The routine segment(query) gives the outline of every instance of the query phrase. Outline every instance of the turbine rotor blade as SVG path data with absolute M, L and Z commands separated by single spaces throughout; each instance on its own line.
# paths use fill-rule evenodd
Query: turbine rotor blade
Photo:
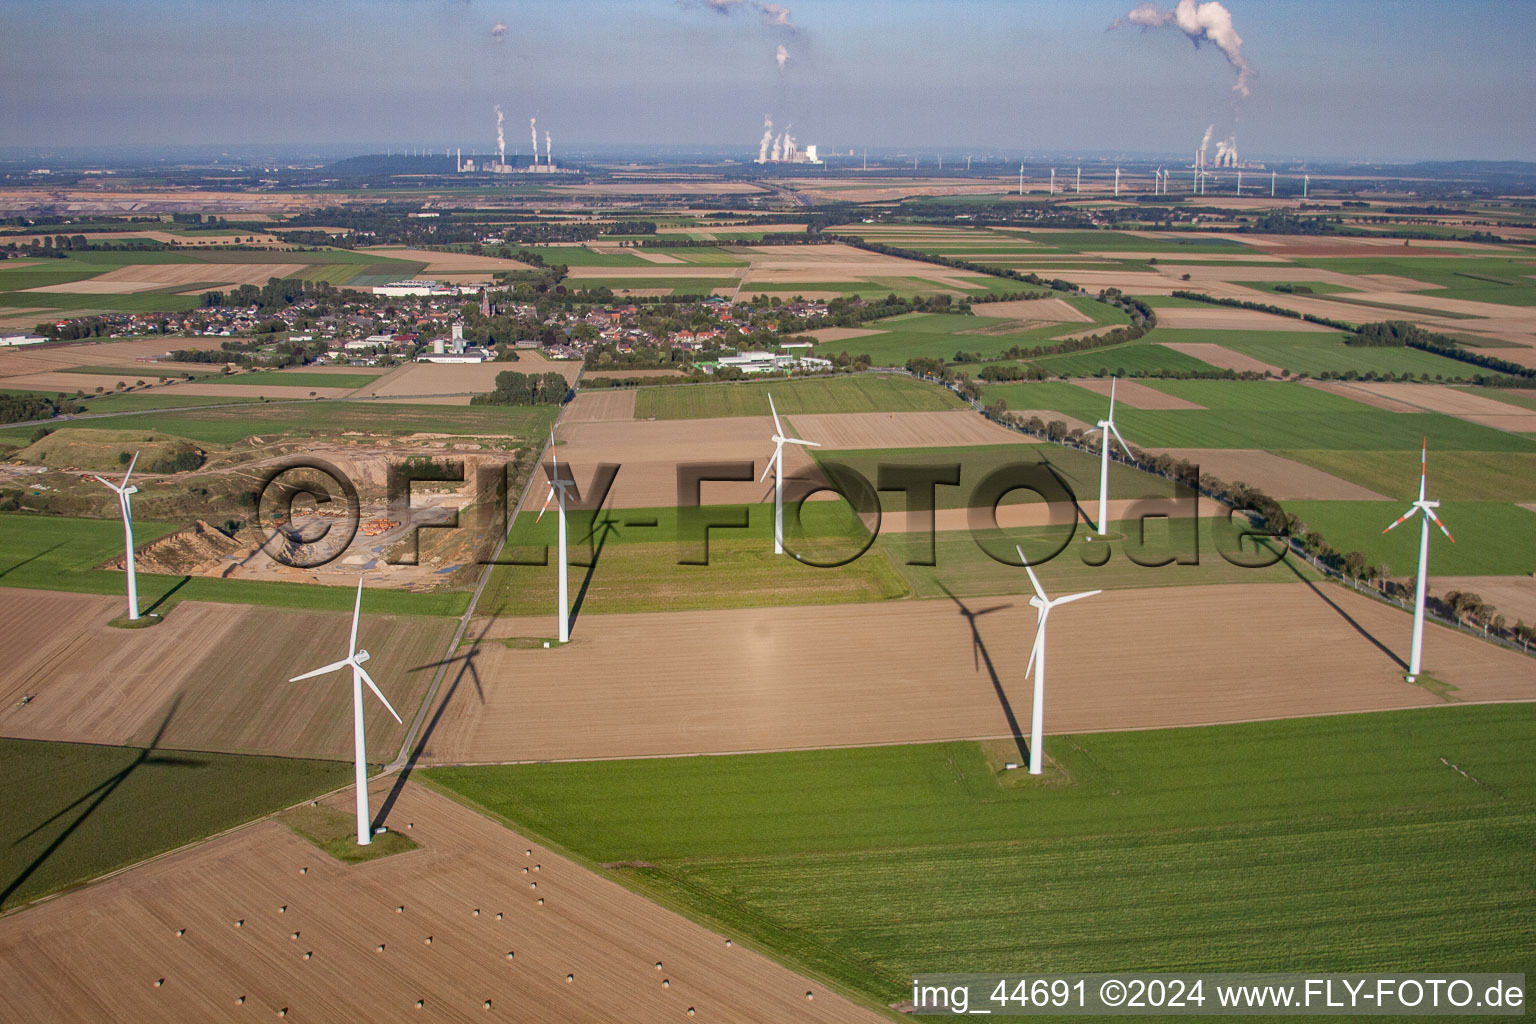
M 353 668 L 383 704 L 397 722 L 403 724 L 403 721 L 379 688 L 368 672 L 355 662 L 352 662 Z
M 350 656 L 339 661 L 294 677 L 290 678 L 289 682 L 295 682 L 315 677 L 329 673 L 352 664 Z
M 1426 512 L 1430 518 L 1441 530 L 1452 543 L 1455 543 L 1454 539 L 1445 525 L 1434 512 Z
M 780 459 L 782 454 L 782 441 L 776 445 L 774 454 L 770 457 L 763 473 L 759 479 L 759 482 L 763 482 L 772 470 L 776 460 Z
M 108 480 L 96 474 L 94 478 L 115 491 L 119 493 L 121 499 L 121 495 L 122 489 L 119 485 Z
M 1415 514 L 1422 510 L 1420 506 L 1415 505 L 1406 512 L 1381 532 L 1385 534 L 1410 518 Z
M 1049 601 L 1037 578 L 1024 555 L 1021 546 L 1016 545 L 1016 549 L 1021 559 L 1025 564 L 1026 571 L 1036 593 L 1043 603 Z
M 777 415 L 775 406 L 772 399 L 771 394 L 769 394 L 770 409 L 774 422 L 776 435 L 782 436 L 784 433 L 781 423 Z
M 124 477 L 122 486 L 126 488 L 129 479 L 139 456 L 139 452 L 136 451 L 129 465 Z
M 1120 444 L 1125 451 L 1127 455 L 1131 454 L 1130 448 L 1112 421 L 1108 429 L 1113 432 L 1115 438 Z
M 555 496 L 555 486 L 551 484 L 549 493 L 540 512 L 536 518 L 536 523 L 542 519 L 542 515 L 547 511 L 550 502 Z
M 359 624 L 363 581 L 360 576 L 358 586 L 349 642 L 349 658 L 355 656 L 357 649 L 357 639 Z
M 1026 670 L 1025 676 L 1026 680 L 1031 676 L 1039 653 L 1043 645 L 1044 629 L 1044 616 L 1042 615 L 1037 623 L 1037 633 L 1031 651 Z
M 785 437 L 781 439 L 784 442 L 806 446 L 814 446 L 818 447 L 822 445 L 816 442 L 812 442 L 805 440 Z
M 1052 606 L 1064 604 L 1100 594 L 1102 590 L 1089 591 L 1066 596 L 1056 599 L 1051 602 Z

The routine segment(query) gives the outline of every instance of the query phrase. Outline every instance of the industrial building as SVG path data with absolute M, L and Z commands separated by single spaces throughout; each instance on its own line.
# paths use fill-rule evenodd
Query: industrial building
M 463 325 L 455 322 L 452 326 L 451 338 L 446 341 L 440 338 L 433 340 L 431 352 L 419 355 L 415 361 L 437 363 L 481 363 L 490 359 L 490 353 L 481 347 L 469 347 L 463 337 Z

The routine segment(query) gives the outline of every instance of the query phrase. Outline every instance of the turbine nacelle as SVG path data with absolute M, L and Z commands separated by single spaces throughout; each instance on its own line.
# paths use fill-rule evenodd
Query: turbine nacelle
M 371 658 L 369 653 L 365 648 L 357 651 L 351 660 L 355 663 L 360 665 L 362 663 L 366 662 Z

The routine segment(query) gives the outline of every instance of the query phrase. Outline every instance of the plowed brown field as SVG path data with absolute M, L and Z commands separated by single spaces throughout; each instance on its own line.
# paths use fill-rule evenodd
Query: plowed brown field
M 7 622 L 0 648 L 0 736 L 123 745 L 148 742 L 170 713 L 161 744 L 167 747 L 339 759 L 352 757 L 350 680 L 342 673 L 291 684 L 289 678 L 342 657 L 351 615 L 184 601 L 160 625 L 138 630 L 117 630 L 106 623 L 124 610 L 122 599 L 0 588 L 0 618 Z M 406 721 L 419 704 L 432 674 L 431 664 L 440 657 L 455 626 L 452 620 L 367 614 L 366 599 L 359 641 L 376 652 L 369 671 Z M 369 700 L 365 719 L 371 757 L 388 761 L 402 742 L 403 730 L 376 701 Z M 23 707 L 16 703 L 28 694 L 34 698 Z
M 871 1022 L 883 1019 L 759 955 L 566 860 L 437 793 L 407 784 L 387 821 L 422 848 L 364 864 L 342 865 L 274 820 L 253 825 L 0 920 L 0 959 L 6 964 L 6 983 L 0 986 L 0 1017 L 15 1021 L 242 1021 L 284 1014 L 295 1021 L 513 1021 L 525 1024 L 690 1020 L 751 1022 Z M 376 808 L 392 782 L 386 778 L 374 786 Z
M 1011 735 L 999 689 L 1020 721 L 1028 721 L 1031 685 L 1023 678 L 1035 617 L 1023 597 L 978 599 L 975 610 L 1002 605 L 1001 611 L 975 619 L 986 658 L 975 648 L 966 615 L 951 601 L 606 615 L 581 623 L 570 646 L 560 649 L 512 649 L 487 641 L 477 657 L 483 703 L 472 688 L 458 687 L 428 741 L 428 759 L 444 763 L 679 754 L 915 742 Z M 1045 725 L 1053 733 L 1181 726 L 1438 704 L 1441 698 L 1402 679 L 1412 620 L 1402 612 L 1339 587 L 1299 583 L 1222 585 L 1105 592 L 1052 626 L 1051 684 Z M 1528 659 L 1443 628 L 1430 627 L 1425 644 L 1427 670 L 1459 689 L 1455 698 L 1475 701 L 1536 699 L 1536 679 Z M 489 636 L 547 635 L 549 623 L 542 618 L 493 622 Z M 1106 644 L 1098 626 L 1114 622 L 1115 642 Z

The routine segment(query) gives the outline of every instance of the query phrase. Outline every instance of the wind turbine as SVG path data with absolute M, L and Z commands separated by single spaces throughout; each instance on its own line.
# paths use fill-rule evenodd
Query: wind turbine
M 765 479 L 771 469 L 774 473 L 774 536 L 775 554 L 783 554 L 782 507 L 783 448 L 786 442 L 806 446 L 821 446 L 817 443 L 785 436 L 770 393 L 769 399 L 775 427 L 775 433 L 772 438 L 775 443 L 775 449 L 761 479 Z
M 1023 561 L 1036 595 L 1029 599 L 1029 604 L 1038 609 L 1037 630 L 1026 673 L 1026 678 L 1034 671 L 1034 684 L 1028 773 L 1034 775 L 1041 775 L 1044 685 L 1046 658 L 1045 636 L 1049 612 L 1056 606 L 1100 594 L 1101 589 L 1069 595 L 1052 600 L 1047 597 L 1019 547 L 1018 552 Z
M 1050 174 L 1050 194 L 1054 195 L 1055 169 L 1052 167 Z
M 1115 170 L 1114 189 L 1114 195 L 1118 198 L 1120 187 L 1120 167 L 1116 166 Z
M 569 625 L 566 504 L 568 488 L 574 486 L 574 481 L 560 478 L 553 431 L 551 427 L 550 448 L 552 463 L 549 471 L 550 489 L 543 507 L 536 519 L 537 523 L 548 508 L 551 500 L 557 499 L 558 523 L 558 639 L 561 644 L 569 642 Z
M 1426 499 L 1427 455 L 1427 438 L 1425 438 L 1421 456 L 1421 476 L 1418 500 L 1405 513 L 1383 530 L 1384 534 L 1418 513 L 1422 512 L 1421 530 L 1410 663 L 1407 678 L 1410 683 L 1416 681 L 1421 669 L 1422 644 L 1427 580 L 1427 562 L 1429 539 L 1429 524 L 1431 519 L 1451 542 L 1455 543 L 1446 526 L 1433 511 L 1441 503 Z
M 1079 165 L 1076 169 L 1075 188 L 1075 194 L 1081 194 L 1081 169 Z
M 372 678 L 362 666 L 370 657 L 368 651 L 357 648 L 357 640 L 363 579 L 359 579 L 349 642 L 349 654 L 345 659 L 291 678 L 291 683 L 323 675 L 348 666 L 352 668 L 352 683 L 357 831 L 357 845 L 370 845 L 371 831 L 367 787 L 367 769 L 363 713 L 362 687 L 365 682 L 398 723 L 400 717 Z
M 1107 509 L 1107 489 L 1111 443 L 1111 434 L 1119 443 L 1129 456 L 1130 450 L 1114 423 L 1113 415 L 1116 380 L 1112 377 L 1111 399 L 1109 413 L 1106 419 L 1099 421 L 1089 432 L 1096 430 L 1102 431 L 1101 460 L 1101 472 L 1097 531 L 1101 536 L 1106 533 Z
M 125 562 L 127 585 L 128 619 L 133 620 L 139 619 L 136 579 L 135 559 L 131 513 L 131 495 L 138 492 L 137 486 L 131 486 L 128 482 L 139 455 L 136 451 L 126 471 L 121 485 L 115 484 L 99 475 L 95 478 L 115 492 L 118 496 L 124 525 L 126 555 Z

